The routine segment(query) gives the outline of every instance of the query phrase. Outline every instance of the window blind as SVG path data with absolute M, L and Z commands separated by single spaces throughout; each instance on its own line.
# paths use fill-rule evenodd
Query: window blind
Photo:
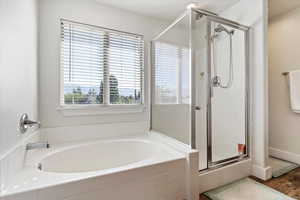
M 134 34 L 73 22 L 66 20 L 61 20 L 61 68 L 63 72 L 63 94 L 60 101 L 63 104 L 143 104 L 144 55 L 144 41 L 141 35 Z
M 154 100 L 156 104 L 179 104 L 184 103 L 188 104 L 190 99 L 189 92 L 190 94 L 189 88 L 190 81 L 189 70 L 189 50 L 186 48 L 178 46 L 173 44 L 162 42 L 154 42 L 154 74 L 154 84 L 155 94 Z

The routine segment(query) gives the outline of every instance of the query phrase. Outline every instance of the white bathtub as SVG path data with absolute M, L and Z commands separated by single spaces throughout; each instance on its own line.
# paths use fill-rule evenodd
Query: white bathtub
M 77 173 L 97 171 L 117 168 L 132 165 L 140 165 L 151 162 L 175 159 L 176 154 L 172 153 L 161 146 L 147 140 L 127 139 L 117 140 L 100 141 L 91 143 L 79 144 L 63 148 L 59 148 L 46 155 L 39 163 L 39 168 L 43 171 L 61 173 Z
M 137 200 L 141 199 L 146 200 L 164 199 L 169 200 L 186 198 L 185 180 L 186 178 L 186 160 L 187 154 L 177 150 L 171 145 L 166 145 L 168 140 L 160 141 L 158 134 L 154 137 L 155 133 L 151 137 L 147 135 L 136 137 L 128 137 L 121 139 L 99 140 L 75 143 L 53 144 L 50 143 L 51 147 L 47 149 L 29 151 L 25 154 L 23 168 L 15 174 L 12 175 L 13 179 L 3 184 L 0 196 L 0 200 L 22 199 L 23 200 L 43 200 L 47 199 L 66 200 L 90 200 L 99 199 L 99 196 L 106 200 L 124 199 Z

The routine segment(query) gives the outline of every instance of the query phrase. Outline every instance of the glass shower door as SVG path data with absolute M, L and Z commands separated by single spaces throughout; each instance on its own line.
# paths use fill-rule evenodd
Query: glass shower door
M 209 111 L 208 136 L 208 158 L 209 166 L 214 166 L 225 162 L 229 162 L 235 159 L 241 159 L 247 155 L 248 111 L 248 82 L 247 59 L 247 31 L 236 28 L 229 23 L 224 23 L 220 21 L 216 21 L 212 19 L 209 23 L 208 35 L 210 35 L 209 47 L 210 61 L 209 69 L 210 87 Z

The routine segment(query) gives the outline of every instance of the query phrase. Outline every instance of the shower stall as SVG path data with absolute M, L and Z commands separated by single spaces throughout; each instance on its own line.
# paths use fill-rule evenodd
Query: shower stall
M 213 168 L 248 158 L 249 152 L 249 62 L 249 27 L 221 17 L 213 13 L 193 7 L 189 9 L 152 41 L 151 50 L 151 97 L 151 130 L 162 133 L 183 143 L 199 151 L 199 170 L 203 170 Z

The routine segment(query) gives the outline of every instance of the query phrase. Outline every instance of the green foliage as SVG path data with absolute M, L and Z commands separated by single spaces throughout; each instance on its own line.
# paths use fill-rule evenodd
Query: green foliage
M 118 81 L 116 77 L 112 75 L 109 77 L 110 81 L 110 103 L 113 104 L 117 103 L 118 102 L 120 97 L 119 94 L 118 85 Z
M 119 97 L 118 85 L 118 81 L 116 77 L 112 75 L 111 74 L 109 78 L 110 84 L 110 102 L 113 104 L 119 101 L 120 95 Z M 99 95 L 97 97 L 98 102 L 101 104 L 103 103 L 103 94 L 104 86 L 103 81 L 101 81 Z
M 103 81 L 101 81 L 100 86 L 100 90 L 98 95 L 97 96 L 97 103 L 102 104 L 103 102 L 103 92 L 104 86 L 103 85 Z
M 88 95 L 86 95 L 82 94 L 81 88 L 79 86 L 78 88 L 73 90 L 73 93 L 65 94 L 64 97 L 65 104 L 84 104 L 86 103 L 88 99 Z
M 73 89 L 72 93 L 68 93 L 64 95 L 64 98 L 65 104 L 103 104 L 103 97 L 104 85 L 102 80 L 100 84 L 99 93 L 97 94 L 95 90 L 96 89 L 89 89 L 88 93 L 86 94 L 83 93 L 81 88 L 79 86 L 75 89 Z M 124 96 L 120 96 L 119 92 L 119 88 L 118 81 L 116 77 L 112 75 L 111 74 L 109 78 L 110 84 L 110 103 L 113 104 L 132 104 L 139 103 L 139 102 L 141 98 L 141 92 L 136 90 L 134 91 L 134 95 Z

